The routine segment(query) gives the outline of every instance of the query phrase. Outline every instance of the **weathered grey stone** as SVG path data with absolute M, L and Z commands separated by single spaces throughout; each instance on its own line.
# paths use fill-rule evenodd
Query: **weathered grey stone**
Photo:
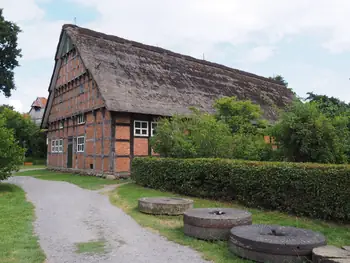
M 343 246 L 342 249 L 349 251 L 350 251 L 350 246 Z
M 344 262 L 350 263 L 350 251 L 333 246 L 324 246 L 313 249 L 312 254 L 312 258 L 314 263 L 346 263 Z
M 239 257 L 252 260 L 256 262 L 271 263 L 309 263 L 311 259 L 311 257 L 294 255 L 281 255 L 271 254 L 260 252 L 255 251 L 241 247 L 230 242 L 229 241 L 228 247 L 229 245 L 229 250 L 235 255 L 239 256 Z
M 242 257 L 260 262 L 265 262 L 278 263 L 288 259 L 291 261 L 285 261 L 295 263 L 303 262 L 312 258 L 312 251 L 314 248 L 326 245 L 326 239 L 322 234 L 305 229 L 291 227 L 287 227 L 275 225 L 248 225 L 246 226 L 240 226 L 232 228 L 230 232 L 229 247 L 232 252 Z
M 236 226 L 244 225 L 248 225 L 252 224 L 252 216 L 249 212 L 242 210 L 227 208 L 200 208 L 188 210 L 184 214 L 184 234 L 190 236 L 195 237 L 199 239 L 210 240 L 227 240 L 229 236 L 230 229 Z
M 109 180 L 113 180 L 117 179 L 116 176 L 109 174 L 107 174 L 105 178 Z
M 143 212 L 143 213 L 159 215 L 181 215 L 187 210 L 193 207 L 193 200 L 181 198 L 167 197 L 146 197 L 144 198 L 140 198 L 138 201 L 138 207 L 139 211 Z

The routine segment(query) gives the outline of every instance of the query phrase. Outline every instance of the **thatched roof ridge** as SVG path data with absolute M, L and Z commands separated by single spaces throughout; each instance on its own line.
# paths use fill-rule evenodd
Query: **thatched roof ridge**
M 180 54 L 161 48 L 147 45 L 72 25 L 64 25 L 63 30 L 71 39 L 78 51 L 84 64 L 95 80 L 106 103 L 107 108 L 112 111 L 118 111 L 169 116 L 176 113 L 185 114 L 189 113 L 189 107 L 193 106 L 208 112 L 213 112 L 212 104 L 215 99 L 224 96 L 236 96 L 241 99 L 250 99 L 261 106 L 267 118 L 272 120 L 276 118 L 276 108 L 281 108 L 290 102 L 293 96 L 292 92 L 284 86 L 277 82 L 261 76 Z
M 65 24 L 62 28 L 68 28 L 70 27 L 78 29 L 80 34 L 88 35 L 92 37 L 101 38 L 111 41 L 120 43 L 121 44 L 131 45 L 135 47 L 145 49 L 150 51 L 168 55 L 187 60 L 210 66 L 215 67 L 237 73 L 251 77 L 278 84 L 278 85 L 282 84 L 280 82 L 261 76 L 251 73 L 237 69 L 231 68 L 227 66 L 213 62 L 208 61 L 199 59 L 186 55 L 178 53 L 159 47 L 153 46 L 130 40 L 125 39 L 117 36 L 105 34 L 105 33 L 94 31 L 90 29 L 86 28 L 82 28 L 72 24 Z

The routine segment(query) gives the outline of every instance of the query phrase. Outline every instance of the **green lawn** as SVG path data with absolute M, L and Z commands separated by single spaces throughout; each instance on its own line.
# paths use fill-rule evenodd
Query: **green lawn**
M 111 194 L 111 202 L 121 208 L 136 220 L 140 225 L 157 232 L 171 240 L 181 244 L 189 246 L 197 250 L 202 253 L 205 259 L 212 260 L 217 263 L 246 263 L 250 261 L 240 259 L 230 254 L 228 250 L 226 242 L 206 242 L 188 237 L 183 234 L 183 220 L 182 216 L 168 217 L 170 216 L 153 216 L 140 213 L 137 209 L 137 201 L 140 197 L 163 196 L 179 196 L 174 194 L 145 188 L 139 186 L 135 184 L 125 184 L 114 190 Z M 348 226 L 342 226 L 322 221 L 296 217 L 277 212 L 270 212 L 253 209 L 248 210 L 253 214 L 253 223 L 272 224 L 276 224 L 288 226 L 292 226 L 311 229 L 323 233 L 327 238 L 329 244 L 339 246 L 350 244 L 350 232 Z M 241 206 L 233 203 L 226 203 L 200 199 L 196 198 L 192 198 L 195 202 L 195 207 L 231 207 L 248 209 Z
M 13 175 L 18 176 L 30 176 L 41 179 L 45 180 L 58 181 L 63 181 L 71 183 L 76 185 L 82 188 L 93 190 L 101 189 L 106 185 L 119 184 L 128 181 L 126 179 L 114 180 L 109 180 L 93 176 L 85 176 L 67 173 L 60 173 L 52 171 L 46 170 L 32 170 L 28 171 L 18 172 Z
M 20 166 L 20 169 L 35 169 L 42 168 L 46 168 L 46 166 L 44 165 L 24 165 Z
M 45 256 L 39 245 L 37 237 L 34 235 L 32 222 L 34 219 L 34 208 L 32 204 L 26 201 L 24 191 L 18 187 L 13 185 L 0 183 L 0 263 L 41 263 L 45 261 Z

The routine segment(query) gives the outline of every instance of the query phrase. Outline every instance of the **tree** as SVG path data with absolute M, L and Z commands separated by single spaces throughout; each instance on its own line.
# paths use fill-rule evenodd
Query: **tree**
M 312 93 L 314 92 L 309 92 L 307 93 L 308 97 L 307 96 L 306 100 L 312 103 L 316 104 L 317 108 L 324 114 L 329 117 L 334 117 L 336 116 L 343 115 L 349 116 L 350 112 L 350 105 L 334 97 L 329 97 L 325 95 L 320 95 Z
M 0 106 L 0 115 L 4 110 L 5 109 L 9 109 L 13 111 L 14 111 L 14 107 L 10 105 L 4 104 Z
M 9 108 L 4 107 L 0 115 L 3 118 L 5 127 L 13 131 L 14 137 L 20 146 L 27 149 L 27 155 L 35 157 L 39 157 L 42 158 L 46 156 L 46 151 L 47 151 L 45 134 L 41 131 L 39 127 L 33 123 L 31 119 L 25 117 L 21 114 Z
M 279 75 L 274 75 L 273 77 L 269 77 L 269 79 L 276 81 L 285 86 L 288 87 L 288 83 L 284 78 L 283 76 Z
M 24 153 L 24 149 L 20 147 L 13 136 L 13 132 L 5 127 L 5 121 L 0 115 L 0 180 L 3 180 L 9 177 L 13 171 L 18 170 L 18 166 L 23 163 Z
M 347 148 L 345 141 L 340 135 L 332 120 L 322 113 L 321 113 L 316 104 L 307 102 L 306 104 L 299 101 L 295 101 L 286 111 L 282 116 L 279 122 L 271 129 L 271 133 L 285 157 L 288 161 L 303 162 L 337 163 L 347 163 L 347 158 L 346 154 Z M 344 124 L 343 120 L 339 119 L 339 127 Z M 346 130 L 343 129 L 344 135 L 345 137 Z
M 17 48 L 17 39 L 18 33 L 21 33 L 20 28 L 16 24 L 6 20 L 3 15 L 3 9 L 0 9 L 0 71 L 0 91 L 7 97 L 11 97 L 11 91 L 15 89 L 14 78 L 14 74 L 13 69 L 19 65 L 17 58 L 21 56 L 21 50 Z
M 216 118 L 228 124 L 231 129 L 232 133 L 259 134 L 267 125 L 266 121 L 261 118 L 262 114 L 261 110 L 259 105 L 253 103 L 249 100 L 239 100 L 235 96 L 231 97 L 224 97 L 219 99 L 215 101 L 214 106 L 216 110 Z
M 221 121 L 216 120 L 214 116 L 207 114 L 203 114 L 193 108 L 193 113 L 188 116 L 175 115 L 171 119 L 165 118 L 159 120 L 158 123 L 155 136 L 151 138 L 151 146 L 154 151 L 166 157 L 188 158 L 203 157 L 213 157 L 228 158 L 231 156 L 232 148 L 232 137 L 228 126 Z

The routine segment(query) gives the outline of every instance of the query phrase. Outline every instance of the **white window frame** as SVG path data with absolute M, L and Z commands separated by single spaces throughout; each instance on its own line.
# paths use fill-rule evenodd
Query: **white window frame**
M 157 126 L 157 122 L 151 122 L 151 136 L 154 136 L 154 130 L 155 130 Z M 155 127 L 153 126 L 155 123 Z
M 149 125 L 148 121 L 134 120 L 134 136 L 147 137 L 148 137 L 149 133 L 149 128 L 148 124 Z M 146 123 L 146 128 L 143 128 L 142 125 L 143 124 Z M 140 125 L 140 127 L 136 127 L 136 123 L 139 123 Z M 146 131 L 145 135 L 144 133 L 143 135 L 142 131 Z M 138 131 L 139 133 L 139 134 L 137 133 Z
M 76 144 L 77 142 L 77 152 L 84 152 L 85 150 L 85 136 L 78 136 L 77 139 Z M 83 142 L 79 142 L 79 139 L 83 139 Z
M 51 152 L 54 153 L 55 151 L 55 140 L 51 140 Z
M 62 123 L 65 121 L 61 120 L 59 123 L 59 129 L 63 129 L 64 128 L 64 124 Z
M 77 115 L 77 124 L 84 124 L 85 122 L 85 118 L 84 114 L 79 114 L 81 115 Z
M 58 152 L 62 153 L 63 151 L 63 139 L 60 139 L 59 142 L 59 150 L 58 148 L 59 151 Z
M 55 152 L 59 152 L 59 140 L 55 140 Z

